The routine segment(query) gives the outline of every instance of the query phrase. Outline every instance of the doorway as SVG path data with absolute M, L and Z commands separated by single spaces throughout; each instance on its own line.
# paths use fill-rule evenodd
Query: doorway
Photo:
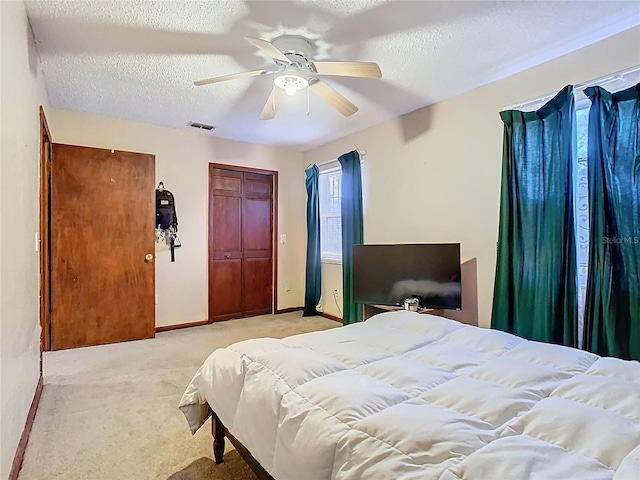
M 209 321 L 219 321 L 272 313 L 276 304 L 277 255 L 276 250 L 277 220 L 277 172 L 273 171 L 215 164 L 209 164 L 209 221 L 208 226 Z
M 155 268 L 154 263 L 155 241 L 154 234 L 155 212 L 155 155 L 59 144 L 53 144 L 51 159 L 50 190 L 49 197 L 51 201 L 49 233 L 50 257 L 50 309 L 49 348 L 55 350 L 150 338 L 155 336 Z

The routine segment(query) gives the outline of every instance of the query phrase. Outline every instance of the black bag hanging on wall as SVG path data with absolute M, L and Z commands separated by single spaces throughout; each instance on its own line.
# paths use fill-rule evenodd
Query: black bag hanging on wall
M 178 224 L 174 197 L 172 193 L 164 188 L 163 182 L 160 182 L 156 191 L 156 227 L 166 239 L 171 251 L 171 262 L 175 262 L 175 248 L 182 245 L 177 237 Z

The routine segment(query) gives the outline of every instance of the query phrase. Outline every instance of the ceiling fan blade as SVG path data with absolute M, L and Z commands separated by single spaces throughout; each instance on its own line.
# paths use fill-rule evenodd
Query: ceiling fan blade
M 199 86 L 222 82 L 235 79 L 249 77 L 257 76 L 261 75 L 274 73 L 273 71 L 261 70 L 257 70 L 253 71 L 245 72 L 240 73 L 232 74 L 196 81 L 195 80 L 194 85 Z
M 338 111 L 345 116 L 349 116 L 357 112 L 358 108 L 343 96 L 327 84 L 319 81 L 319 80 L 309 85 L 310 90 Z
M 279 50 L 273 45 L 271 43 L 264 40 L 248 37 L 244 37 L 247 41 L 264 52 L 272 58 L 276 60 L 282 61 L 288 64 L 291 64 L 291 61 Z
M 273 85 L 271 93 L 263 109 L 259 118 L 261 120 L 270 120 L 274 118 L 276 113 L 276 106 L 275 102 L 277 94 L 279 87 Z
M 321 75 L 330 75 L 354 77 L 373 78 L 382 78 L 382 73 L 378 65 L 373 62 L 313 62 L 312 65 L 315 71 Z

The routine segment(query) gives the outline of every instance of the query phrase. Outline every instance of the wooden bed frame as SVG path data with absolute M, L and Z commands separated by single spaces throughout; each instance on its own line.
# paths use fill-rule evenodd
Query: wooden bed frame
M 212 411 L 212 419 L 213 449 L 215 463 L 219 464 L 223 463 L 223 458 L 225 447 L 225 436 L 229 439 L 243 459 L 256 475 L 259 480 L 275 480 L 262 466 L 253 456 L 245 446 L 234 437 L 222 423 L 216 413 Z

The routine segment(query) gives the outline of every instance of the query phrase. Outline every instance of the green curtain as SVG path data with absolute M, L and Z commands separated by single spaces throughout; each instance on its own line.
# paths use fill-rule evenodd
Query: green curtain
M 321 292 L 321 266 L 320 233 L 319 194 L 319 167 L 315 164 L 305 170 L 306 178 L 305 182 L 307 194 L 307 243 L 305 297 L 303 316 L 311 316 L 318 315 L 316 308 L 320 300 Z
M 498 249 L 492 319 L 492 327 L 534 340 L 573 346 L 577 346 L 577 311 L 576 256 L 573 201 L 573 165 L 574 149 L 573 134 L 575 113 L 572 86 L 567 86 L 536 112 L 504 111 L 500 114 L 504 124 L 503 159 Z
M 590 215 L 590 252 L 585 311 L 584 338 L 584 348 L 601 355 L 640 360 L 640 83 L 634 87 L 612 94 L 600 87 L 589 87 L 584 91 L 592 103 L 589 115 L 588 146 L 589 211 Z
M 342 257 L 343 279 L 343 325 L 359 322 L 363 320 L 362 305 L 353 303 L 353 245 L 363 243 L 363 221 L 362 188 L 360 161 L 360 155 L 356 150 L 343 155 L 338 158 L 342 170 L 341 181 L 341 211 L 342 233 Z

